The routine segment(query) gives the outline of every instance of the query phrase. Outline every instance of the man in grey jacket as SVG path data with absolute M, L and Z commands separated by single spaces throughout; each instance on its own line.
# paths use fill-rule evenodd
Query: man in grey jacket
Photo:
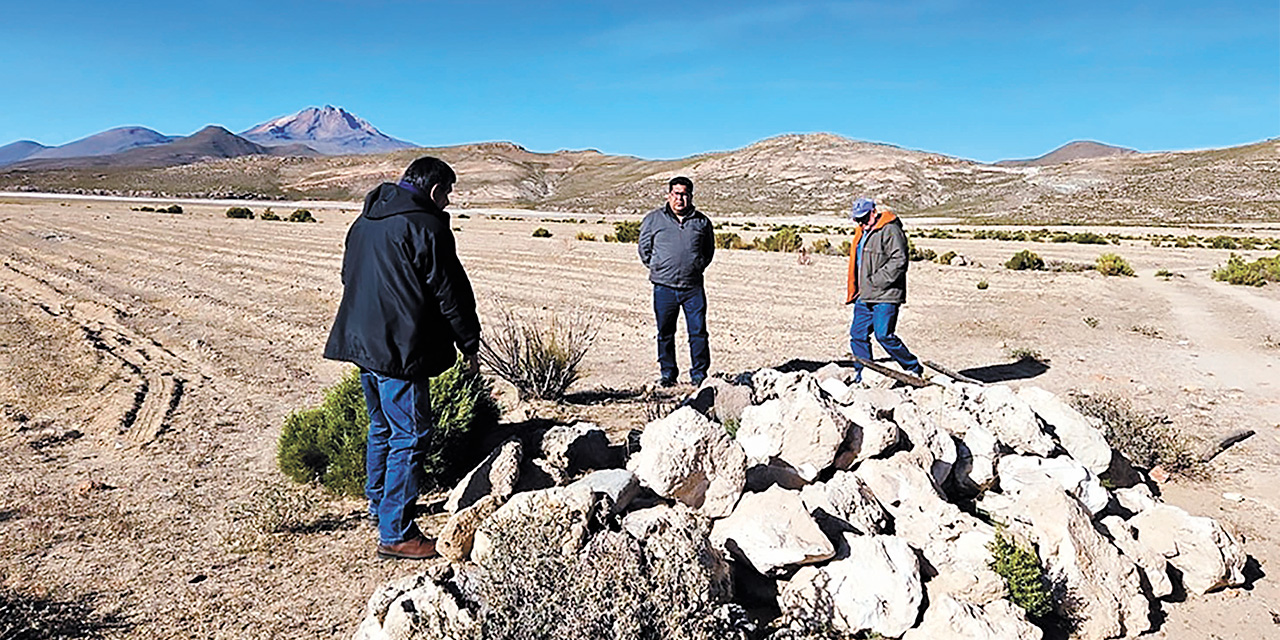
M 883 348 L 904 370 L 919 376 L 924 372 L 919 361 L 895 333 L 899 307 L 906 301 L 906 279 L 909 260 L 907 239 L 900 220 L 891 211 L 879 211 L 872 200 L 863 197 L 854 203 L 850 215 L 858 224 L 851 247 L 847 283 L 847 304 L 854 304 L 850 333 L 850 346 L 853 357 L 872 360 L 870 336 L 873 332 Z M 861 378 L 862 365 L 855 362 L 857 378 Z
M 693 182 L 687 177 L 680 176 L 669 180 L 667 204 L 647 214 L 642 223 L 638 243 L 638 252 L 642 262 L 650 271 L 649 278 L 654 288 L 654 308 L 657 325 L 657 345 L 662 387 L 676 384 L 679 371 L 675 354 L 675 331 L 680 309 L 684 310 L 690 345 L 691 363 L 690 378 L 695 386 L 700 385 L 707 375 L 710 364 L 710 355 L 706 322 L 707 303 L 703 283 L 703 273 L 712 260 L 715 248 L 713 227 L 708 218 L 693 206 Z

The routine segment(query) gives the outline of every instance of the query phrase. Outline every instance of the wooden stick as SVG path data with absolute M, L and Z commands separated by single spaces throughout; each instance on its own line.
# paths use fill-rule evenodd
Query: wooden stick
M 1205 464 L 1221 453 L 1235 444 L 1255 435 L 1255 430 L 1240 430 L 1228 434 L 1206 449 L 1199 460 Z

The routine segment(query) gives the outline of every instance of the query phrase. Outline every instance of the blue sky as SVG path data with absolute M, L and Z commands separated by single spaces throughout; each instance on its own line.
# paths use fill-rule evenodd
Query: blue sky
M 187 135 L 212 122 L 236 131 L 309 106 L 341 105 L 393 136 L 430 146 L 505 139 L 538 151 L 587 148 L 651 158 L 671 158 L 740 147 L 776 134 L 820 131 L 984 161 L 1037 156 L 1073 139 L 1089 139 L 1149 151 L 1232 146 L 1280 136 L 1280 1 L 1073 1 L 1069 2 L 937 0 L 830 2 L 424 2 L 309 0 L 305 2 L 78 2 L 5 0 L 0 30 L 0 145 L 23 138 L 58 145 L 116 126 L 139 124 L 167 134 Z

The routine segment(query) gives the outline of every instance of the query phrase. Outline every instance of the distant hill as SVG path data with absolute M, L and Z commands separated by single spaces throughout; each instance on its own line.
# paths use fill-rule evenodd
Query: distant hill
M 1139 152 L 1133 149 L 1114 146 L 1092 141 L 1073 141 L 1037 158 L 1018 160 L 1004 160 L 994 163 L 1001 166 L 1045 166 L 1075 160 L 1134 154 Z
M 270 148 L 248 141 L 219 126 L 210 125 L 190 136 L 173 138 L 167 143 L 138 147 L 110 155 L 81 156 L 64 158 L 42 158 L 35 156 L 10 166 L 13 170 L 32 171 L 84 168 L 91 167 L 121 169 L 167 167 L 217 159 L 224 159 L 250 155 L 294 156 L 319 156 L 316 152 L 302 145 L 292 145 Z
M 21 140 L 0 147 L 0 166 L 1 166 L 22 160 L 36 153 L 49 147 L 33 141 L 27 140 Z
M 195 161 L 193 153 L 179 166 L 95 166 L 92 170 L 39 168 L 24 162 L 0 169 L 0 190 L 29 190 L 127 195 L 359 200 L 373 185 L 395 179 L 413 158 L 427 153 L 445 159 L 460 177 L 452 198 L 458 207 L 523 208 L 588 215 L 620 214 L 634 217 L 662 204 L 666 181 L 677 174 L 694 178 L 696 204 L 714 218 L 742 215 L 844 215 L 854 198 L 867 195 L 904 216 L 936 216 L 982 223 L 1150 223 L 1280 221 L 1280 140 L 1228 148 L 1185 152 L 1112 155 L 1034 167 L 998 166 L 823 133 L 772 137 L 740 149 L 673 160 L 652 160 L 587 151 L 533 152 L 506 141 L 398 151 L 368 156 L 282 158 L 260 153 Z M 242 139 L 235 153 L 249 153 L 259 146 Z M 161 151 L 163 146 L 131 151 L 107 158 Z M 219 135 L 229 143 L 236 137 L 221 129 Z
M 114 154 L 136 148 L 164 144 L 177 139 L 147 128 L 138 126 L 127 126 L 112 129 L 66 144 L 45 149 L 31 155 L 28 159 L 47 159 L 100 156 Z
M 366 121 L 342 109 L 327 105 L 322 108 L 307 108 L 295 114 L 278 118 L 255 126 L 241 133 L 241 137 L 264 146 L 276 146 L 292 144 L 302 144 L 326 155 L 370 154 L 417 147 L 417 145 L 389 137 Z

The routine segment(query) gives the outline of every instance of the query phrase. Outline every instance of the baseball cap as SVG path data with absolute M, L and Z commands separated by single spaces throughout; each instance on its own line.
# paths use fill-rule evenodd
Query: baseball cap
M 870 214 L 876 207 L 875 203 L 872 199 L 866 198 L 860 198 L 853 203 L 850 215 L 851 218 L 856 219 L 863 218 Z

